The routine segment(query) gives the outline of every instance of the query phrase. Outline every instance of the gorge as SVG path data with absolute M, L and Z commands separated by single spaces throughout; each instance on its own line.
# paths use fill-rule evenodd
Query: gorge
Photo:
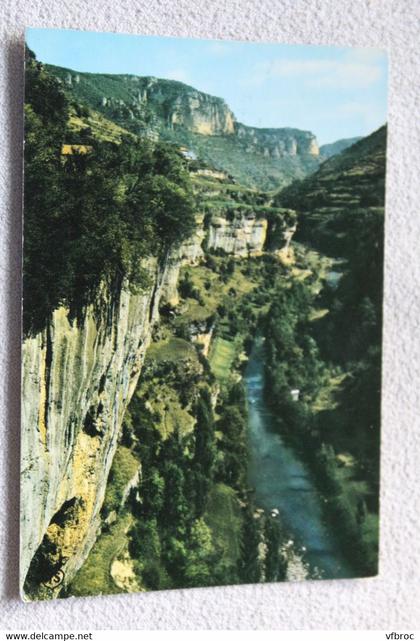
M 42 65 L 29 56 L 26 124 L 25 335 L 23 346 L 21 584 L 25 599 L 287 579 L 290 532 L 296 532 L 301 546 L 309 535 L 310 577 L 370 575 L 375 567 L 377 416 L 367 417 L 373 427 L 371 440 L 365 437 L 366 421 L 346 407 L 346 397 L 362 399 L 377 385 L 378 317 L 378 257 L 372 249 L 380 236 L 385 138 L 383 129 L 332 158 L 301 183 L 288 183 L 319 167 L 318 150 L 314 135 L 296 130 L 257 130 L 238 123 L 224 102 L 178 83 L 148 78 L 84 74 Z M 304 505 L 313 522 L 303 531 L 284 506 L 290 492 L 273 476 L 283 501 L 265 499 L 264 479 L 255 475 L 255 460 L 264 455 L 267 442 L 287 474 L 294 469 L 308 492 Z M 347 343 L 350 353 L 342 355 L 339 342 L 350 327 L 343 320 L 348 309 L 362 330 Z M 342 278 L 331 287 L 327 279 L 338 259 L 342 260 Z M 373 282 L 360 285 L 369 258 Z M 264 365 L 258 346 L 261 333 L 267 339 Z M 362 253 L 353 241 L 364 228 Z M 334 525 L 346 509 L 344 532 Z M 297 388 L 301 396 L 297 403 L 290 401 L 290 390 Z M 298 440 L 314 452 L 312 458 L 299 450 Z M 357 389 L 368 378 L 370 389 Z M 49 98 L 39 102 L 37 91 Z M 39 197 L 40 166 L 43 191 Z M 322 513 L 321 502 L 331 506 Z
M 285 443 L 275 429 L 276 420 L 264 396 L 264 373 L 265 365 L 263 336 L 257 336 L 244 375 L 249 411 L 248 423 L 250 448 L 249 480 L 250 486 L 255 488 L 255 502 L 276 518 L 280 518 L 287 534 L 291 537 L 287 542 L 287 556 L 291 560 L 288 579 L 326 578 L 350 578 L 356 574 L 340 549 L 337 540 L 326 521 L 321 497 L 305 463 L 291 446 Z
M 229 173 L 241 184 L 258 189 L 277 189 L 288 184 L 295 178 L 301 178 L 317 168 L 320 162 L 319 147 L 315 136 L 312 132 L 289 128 L 269 129 L 250 127 L 237 121 L 233 113 L 223 99 L 199 91 L 181 82 L 150 77 L 77 73 L 71 70 L 48 65 L 47 69 L 66 87 L 70 97 L 135 135 L 145 136 L 185 146 L 193 156 L 197 157 L 212 167 Z

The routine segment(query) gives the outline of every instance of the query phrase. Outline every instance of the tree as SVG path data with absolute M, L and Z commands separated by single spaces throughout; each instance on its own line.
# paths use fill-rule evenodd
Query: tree
M 190 235 L 195 225 L 194 202 L 190 180 L 179 152 L 169 145 L 135 140 L 132 136 L 123 138 L 119 144 L 100 141 L 85 130 L 83 136 L 90 144 L 83 150 L 71 148 L 75 135 L 68 126 L 69 104 L 61 85 L 28 51 L 26 58 L 25 148 L 25 174 L 24 333 L 36 332 L 45 327 L 53 311 L 61 305 L 67 306 L 74 315 L 80 315 L 87 304 L 96 302 L 101 285 L 105 285 L 112 294 L 117 296 L 125 279 L 136 290 L 146 289 L 151 283 L 149 272 L 144 265 L 144 259 L 153 254 L 162 260 L 171 247 Z M 70 144 L 70 152 L 62 154 L 63 143 Z
M 210 479 L 212 478 L 215 455 L 215 444 L 213 415 L 211 405 L 211 400 L 207 389 L 201 391 L 197 404 L 196 415 L 196 424 L 194 432 L 195 436 L 195 443 L 193 463 L 195 467 L 199 467 L 202 474 Z
M 266 545 L 265 566 L 265 580 L 269 582 L 282 580 L 286 579 L 287 563 L 282 556 L 280 551 L 281 537 L 280 527 L 276 521 L 272 518 L 268 517 L 265 521 L 264 530 L 264 537 Z
M 212 539 L 212 534 L 210 529 L 202 518 L 194 521 L 191 528 L 185 565 L 184 580 L 184 585 L 191 587 L 199 587 L 205 585 L 212 585 L 214 582 L 214 555 L 215 551 Z
M 142 514 L 150 518 L 160 514 L 164 504 L 165 490 L 165 479 L 161 476 L 156 468 L 148 468 L 147 473 L 148 477 L 144 481 L 140 481 L 139 488 L 139 492 L 142 499 L 141 508 Z
M 260 535 L 258 521 L 254 516 L 250 508 L 245 508 L 243 515 L 243 520 L 241 540 L 241 552 L 238 564 L 238 572 L 241 581 L 247 583 L 255 583 L 259 582 L 261 574 L 258 549 L 260 541 Z

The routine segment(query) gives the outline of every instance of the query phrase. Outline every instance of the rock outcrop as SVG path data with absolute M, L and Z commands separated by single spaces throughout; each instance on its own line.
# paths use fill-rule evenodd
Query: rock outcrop
M 265 129 L 245 126 L 241 123 L 235 123 L 235 132 L 239 139 L 245 146 L 245 151 L 252 151 L 274 159 L 278 158 L 302 156 L 319 157 L 319 148 L 315 135 L 308 131 L 303 131 L 290 128 L 277 128 Z
M 221 249 L 227 253 L 242 257 L 253 256 L 261 254 L 266 240 L 267 230 L 267 222 L 266 218 L 257 218 L 255 215 L 251 214 L 230 221 L 223 217 L 213 217 L 210 224 L 207 244 L 208 248 L 216 250 Z
M 316 137 L 311 132 L 290 128 L 260 128 L 248 126 L 237 121 L 232 111 L 222 98 L 210 95 L 178 81 L 146 76 L 90 74 L 77 72 L 59 67 L 47 65 L 47 69 L 60 80 L 72 99 L 87 105 L 113 123 L 136 135 L 173 142 L 186 148 L 191 156 L 229 173 L 245 185 L 271 190 L 284 186 L 296 178 L 302 178 L 316 169 L 321 161 Z
M 29 337 L 23 342 L 22 459 L 21 495 L 22 499 L 21 580 L 24 598 L 53 598 L 69 583 L 86 558 L 97 536 L 108 475 L 117 446 L 123 416 L 136 386 L 155 325 L 159 318 L 159 307 L 163 302 L 178 303 L 177 284 L 182 263 L 197 264 L 203 256 L 203 241 L 207 238 L 207 248 L 220 249 L 237 257 L 260 254 L 266 242 L 268 222 L 265 218 L 249 215 L 231 221 L 216 217 L 205 232 L 203 216 L 197 216 L 197 227 L 192 237 L 167 257 L 162 265 L 155 258 L 148 261 L 147 266 L 152 282 L 146 291 L 134 294 L 126 283 L 116 297 L 103 291 L 96 305 L 88 306 L 82 319 L 70 319 L 67 308 L 56 309 L 47 327 L 35 336 Z

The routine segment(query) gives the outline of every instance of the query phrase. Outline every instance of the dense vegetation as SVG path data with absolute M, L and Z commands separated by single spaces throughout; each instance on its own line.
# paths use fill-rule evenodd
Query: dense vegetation
M 236 340 L 235 354 L 228 372 L 218 377 L 214 368 L 202 354 L 199 342 L 192 352 L 188 338 L 164 338 L 180 332 L 179 319 L 170 314 L 163 323 L 160 339 L 152 348 L 141 377 L 137 392 L 131 403 L 124 430 L 125 444 L 133 448 L 142 464 L 142 477 L 131 496 L 131 509 L 135 517 L 135 524 L 130 533 L 129 549 L 141 581 L 147 588 L 214 585 L 267 580 L 281 580 L 285 575 L 285 564 L 280 552 L 281 533 L 277 523 L 268 517 L 256 521 L 247 483 L 247 413 L 243 383 L 237 378 L 242 362 L 240 354 L 257 321 L 250 313 L 256 294 L 253 289 L 246 295 L 235 300 L 229 292 L 242 275 L 229 257 L 209 258 L 209 266 L 200 268 L 213 274 L 221 284 L 226 280 L 225 298 L 231 301 L 229 319 L 224 314 L 222 303 L 211 319 L 227 342 Z M 265 266 L 255 267 L 254 277 L 263 278 Z M 262 541 L 268 546 L 264 556 L 258 549 Z M 194 300 L 189 297 L 194 291 L 184 289 L 185 301 Z M 211 299 L 212 292 L 200 290 L 202 296 Z M 158 544 L 152 555 L 150 546 L 152 540 Z
M 340 342 L 334 344 L 335 334 L 326 337 L 325 325 L 335 322 L 327 316 L 315 321 L 308 320 L 308 311 L 314 303 L 315 294 L 303 281 L 277 292 L 276 300 L 267 319 L 266 333 L 267 339 L 267 395 L 278 416 L 277 428 L 311 466 L 318 488 L 325 498 L 326 514 L 353 566 L 362 574 L 375 573 L 377 560 L 377 512 L 379 444 L 379 395 L 380 385 L 378 348 L 374 347 L 359 361 L 344 361 Z M 299 389 L 299 401 L 292 400 L 291 389 Z M 328 354 L 323 348 L 326 339 L 329 344 Z M 319 334 L 324 338 L 323 342 L 318 339 Z
M 315 250 L 308 250 L 307 244 L 295 244 L 292 265 L 283 265 L 272 254 L 239 262 L 221 252 L 207 253 L 202 265 L 183 268 L 178 289 L 183 299 L 177 309 L 162 308 L 161 328 L 157 334 L 125 422 L 123 441 L 142 465 L 142 475 L 130 498 L 129 509 L 133 519 L 129 534 L 129 552 L 140 585 L 147 589 L 285 579 L 284 541 L 287 535 L 268 514 L 258 519 L 247 485 L 246 415 L 243 388 L 238 378 L 258 327 L 266 337 L 267 397 L 278 417 L 276 428 L 310 466 L 324 505 L 325 514 L 353 568 L 362 575 L 374 574 L 377 566 L 378 526 L 379 423 L 382 232 L 383 217 L 380 208 L 356 205 L 352 210 L 302 210 L 299 217 L 319 215 L 310 240 Z M 206 210 L 234 217 L 237 209 L 262 197 L 229 182 L 193 176 L 194 188 Z M 290 211 L 273 206 L 266 211 L 270 222 L 270 245 L 279 246 L 275 225 L 282 227 L 284 215 L 290 225 L 295 221 Z M 213 331 L 211 351 L 207 359 L 191 345 L 198 333 Z M 71 588 L 73 594 L 81 593 L 82 574 Z M 215 409 L 209 398 L 221 386 Z M 338 280 L 329 281 L 329 270 L 338 270 Z M 292 400 L 291 389 L 299 389 L 299 402 Z M 290 199 L 276 203 L 291 206 Z
M 386 136 L 386 127 L 383 126 L 375 132 L 324 162 L 316 172 L 302 181 L 296 181 L 279 193 L 276 199 L 277 203 L 283 206 L 289 206 L 305 214 L 301 216 L 302 234 L 308 233 L 308 225 L 315 213 L 327 213 L 329 208 L 331 213 L 345 213 L 349 214 L 361 207 L 384 207 L 385 173 Z
M 100 285 L 105 283 L 112 291 L 126 277 L 135 288 L 148 285 L 146 273 L 141 261 L 149 255 L 163 256 L 171 246 L 190 234 L 194 225 L 192 189 L 184 160 L 174 148 L 164 144 L 126 137 L 120 144 L 100 141 L 87 130 L 78 138 L 68 126 L 70 104 L 57 80 L 49 75 L 28 51 L 26 64 L 27 86 L 25 109 L 25 185 L 24 332 L 39 330 L 44 326 L 52 311 L 63 304 L 76 313 L 97 296 Z M 62 154 L 63 144 L 78 144 L 69 154 Z
M 208 256 L 205 266 L 185 269 L 181 287 L 184 305 L 190 306 L 189 326 L 191 331 L 202 318 L 195 318 L 197 294 L 204 299 L 202 307 L 217 329 L 214 352 L 209 360 L 203 355 L 200 343 L 193 343 L 181 316 L 168 307 L 163 308 L 160 327 L 150 348 L 137 389 L 125 417 L 121 442 L 110 477 L 102 514 L 104 529 L 88 560 L 71 585 L 69 593 L 79 595 L 93 592 L 112 593 L 115 589 L 107 578 L 115 553 L 110 544 L 111 540 L 121 541 L 120 523 L 130 523 L 127 548 L 139 586 L 145 589 L 159 589 L 280 580 L 285 579 L 286 565 L 281 549 L 285 535 L 270 515 L 256 515 L 247 480 L 247 411 L 243 385 L 240 379 L 243 351 L 256 328 L 262 298 L 254 285 L 265 278 L 270 260 L 255 261 L 249 265 L 236 265 L 230 257 Z M 134 472 L 133 460 L 141 467 L 141 472 L 125 503 L 121 488 L 128 483 L 130 475 L 121 478 L 120 463 Z M 219 369 L 216 363 L 221 342 L 229 348 L 229 365 Z M 214 311 L 213 293 L 202 285 L 209 277 L 221 296 Z M 253 286 L 240 293 L 246 274 Z M 99 573 L 95 571 L 90 562 L 97 564 L 102 553 Z M 237 286 L 239 295 L 231 296 Z M 119 520 L 113 524 L 115 512 Z M 225 312 L 228 301 L 231 309 Z
M 272 190 L 285 186 L 297 178 L 303 178 L 318 167 L 320 159 L 307 153 L 269 155 L 263 152 L 266 137 L 276 131 L 285 150 L 291 134 L 299 142 L 306 132 L 285 128 L 281 130 L 262 129 L 260 138 L 251 131 L 248 136 L 231 134 L 205 135 L 196 133 L 187 127 L 172 125 L 171 118 L 172 113 L 190 116 L 190 103 L 195 102 L 199 93 L 194 88 L 177 81 L 129 75 L 111 74 L 79 73 L 69 69 L 48 65 L 50 73 L 60 79 L 67 95 L 79 104 L 98 112 L 120 127 L 140 136 L 146 135 L 186 147 L 197 157 L 211 166 L 228 172 L 243 185 L 257 189 Z M 222 99 L 204 94 L 204 102 L 215 110 L 229 109 Z
M 270 397 L 279 415 L 279 427 L 310 462 L 321 491 L 326 495 L 327 513 L 350 559 L 361 573 L 374 573 L 377 569 L 381 357 L 384 171 L 386 129 L 382 128 L 325 164 L 311 177 L 284 190 L 277 199 L 281 204 L 290 206 L 292 201 L 300 211 L 299 240 L 336 259 L 337 280 L 324 283 L 321 290 L 306 280 L 280 288 L 267 320 L 267 362 Z M 300 389 L 300 402 L 294 403 L 289 391 L 294 388 Z M 324 312 L 315 317 L 307 314 L 314 307 Z

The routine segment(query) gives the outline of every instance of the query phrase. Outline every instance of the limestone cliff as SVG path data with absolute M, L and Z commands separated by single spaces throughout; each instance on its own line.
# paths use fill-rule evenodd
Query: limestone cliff
M 288 251 L 291 240 L 296 230 L 296 220 L 293 210 L 285 209 L 277 215 L 276 220 L 268 221 L 267 217 L 251 212 L 230 218 L 222 214 L 212 216 L 208 222 L 207 231 L 204 227 L 204 218 L 201 214 L 196 216 L 196 229 L 192 237 L 183 243 L 178 250 L 174 251 L 168 259 L 166 276 L 163 288 L 163 296 L 165 300 L 175 307 L 179 300 L 177 286 L 180 269 L 183 264 L 196 265 L 204 255 L 203 247 L 204 243 L 207 250 L 219 250 L 236 257 L 248 257 L 261 255 L 265 249 L 271 252 Z
M 270 190 L 277 189 L 316 170 L 321 161 L 317 140 L 312 132 L 289 128 L 265 128 L 251 127 L 238 121 L 230 108 L 222 98 L 205 93 L 179 81 L 146 76 L 119 75 L 82 73 L 50 65 L 45 66 L 60 81 L 71 99 L 88 106 L 119 127 L 138 135 L 169 141 L 185 148 L 191 156 L 229 173 L 244 185 Z
M 48 64 L 47 68 L 70 90 L 80 99 L 86 101 L 89 105 L 114 119 L 121 119 L 135 122 L 137 126 L 136 133 L 138 133 L 138 126 L 145 132 L 152 132 L 164 128 L 170 129 L 183 128 L 192 132 L 208 136 L 233 134 L 235 130 L 235 117 L 223 99 L 207 94 L 181 82 L 158 78 L 152 76 L 110 75 L 78 73 Z
M 223 249 L 226 253 L 244 257 L 248 256 L 257 255 L 261 253 L 265 243 L 267 232 L 267 220 L 264 218 L 259 219 L 253 214 L 249 214 L 230 221 L 223 217 L 214 217 L 211 222 L 209 227 L 208 244 L 208 249 Z
M 21 503 L 26 507 L 21 517 L 29 522 L 21 527 L 21 581 L 26 581 L 25 592 L 32 598 L 49 598 L 70 580 L 87 555 L 94 541 L 99 523 L 99 514 L 124 412 L 134 390 L 151 336 L 151 330 L 158 317 L 158 308 L 168 270 L 168 261 L 161 267 L 152 259 L 148 266 L 154 282 L 146 292 L 134 294 L 125 286 L 115 301 L 104 293 L 99 305 L 87 308 L 83 321 L 70 320 L 66 308 L 56 309 L 46 330 L 23 342 L 22 461 Z

